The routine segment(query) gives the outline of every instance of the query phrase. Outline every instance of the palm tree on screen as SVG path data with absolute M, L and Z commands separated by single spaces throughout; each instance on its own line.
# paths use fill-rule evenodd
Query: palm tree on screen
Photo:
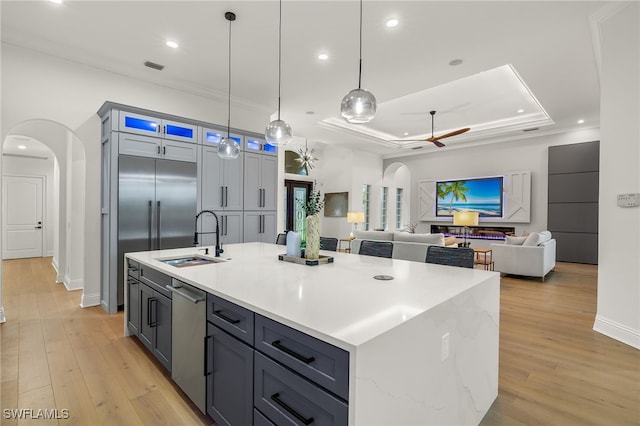
M 445 184 L 437 185 L 437 195 L 439 198 L 444 200 L 448 195 L 451 195 L 449 206 L 449 213 L 452 213 L 453 207 L 453 202 L 461 200 L 466 203 L 467 199 L 466 194 L 470 189 L 465 186 L 466 181 L 456 181 Z

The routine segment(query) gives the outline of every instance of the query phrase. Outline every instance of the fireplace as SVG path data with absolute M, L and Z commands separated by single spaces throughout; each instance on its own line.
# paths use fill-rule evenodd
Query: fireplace
M 470 226 L 468 229 L 467 239 L 498 240 L 504 240 L 507 235 L 511 236 L 515 235 L 515 227 L 489 226 Z M 464 238 L 464 227 L 449 225 L 431 225 L 430 233 L 442 233 L 446 236 L 451 236 L 460 238 Z

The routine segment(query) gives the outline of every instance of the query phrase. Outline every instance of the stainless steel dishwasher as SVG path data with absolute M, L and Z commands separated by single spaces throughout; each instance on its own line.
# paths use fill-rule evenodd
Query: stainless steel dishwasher
M 173 293 L 172 304 L 172 366 L 171 375 L 173 379 L 202 412 L 206 414 L 206 378 L 204 374 L 205 356 L 204 340 L 206 335 L 206 292 L 172 278 L 172 285 L 165 287 Z

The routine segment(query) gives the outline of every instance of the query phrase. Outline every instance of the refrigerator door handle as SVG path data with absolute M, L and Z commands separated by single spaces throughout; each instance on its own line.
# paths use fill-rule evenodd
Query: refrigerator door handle
M 156 217 L 157 235 L 157 245 L 156 249 L 159 250 L 162 248 L 161 245 L 161 202 L 157 201 Z
M 149 200 L 148 203 L 148 242 L 149 250 L 152 250 L 152 208 L 153 210 L 152 204 L 152 200 Z

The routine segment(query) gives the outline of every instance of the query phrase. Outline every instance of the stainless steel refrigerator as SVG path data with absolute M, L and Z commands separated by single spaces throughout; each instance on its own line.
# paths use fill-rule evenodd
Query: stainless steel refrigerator
M 118 275 L 117 302 L 119 306 L 124 305 L 124 253 L 131 252 L 187 247 L 192 246 L 197 197 L 197 163 L 123 155 L 118 158 L 119 165 L 118 208 Z

